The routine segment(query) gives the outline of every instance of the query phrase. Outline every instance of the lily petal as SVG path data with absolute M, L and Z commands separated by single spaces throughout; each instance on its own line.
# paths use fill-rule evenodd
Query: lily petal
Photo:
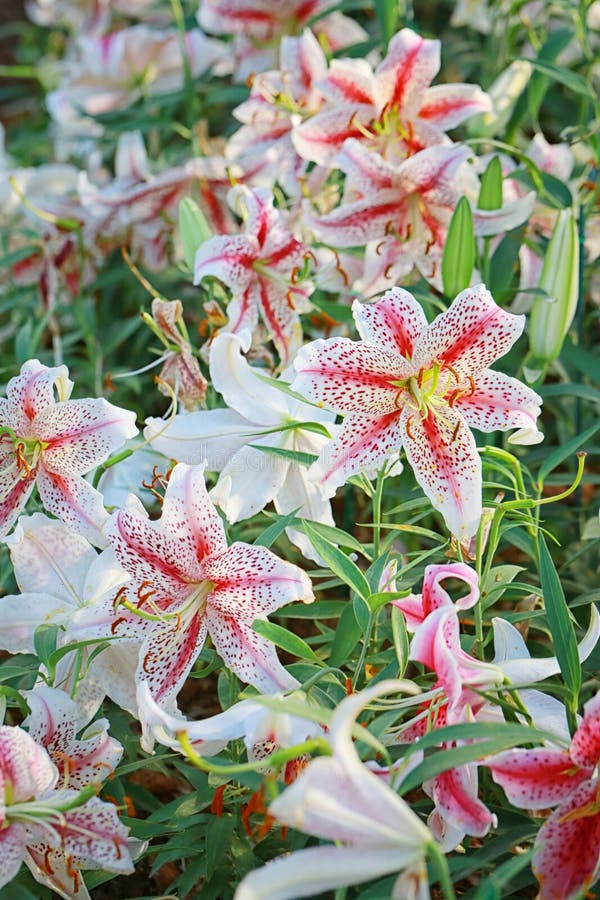
M 437 317 L 415 345 L 413 361 L 417 369 L 423 366 L 428 367 L 436 360 L 455 371 L 461 380 L 471 376 L 477 380 L 477 375 L 506 353 L 522 333 L 525 323 L 525 317 L 511 314 L 496 305 L 489 291 L 481 284 L 463 291 L 457 296 L 448 310 Z
M 495 781 L 501 785 L 511 803 L 519 808 L 537 810 L 556 805 L 573 793 L 574 789 L 589 778 L 591 772 L 578 768 L 573 762 L 569 753 L 563 750 L 547 748 L 524 749 L 516 748 L 488 758 L 484 763 L 490 770 Z
M 326 404 L 329 409 L 341 413 L 353 412 L 367 414 L 373 417 L 397 412 L 396 400 L 400 389 L 393 382 L 410 375 L 413 371 L 410 365 L 394 353 L 365 342 L 355 342 L 345 338 L 334 338 L 327 340 L 320 339 L 302 348 L 296 356 L 295 366 L 298 373 L 292 384 L 292 389 L 308 397 L 318 404 Z
M 600 811 L 598 807 L 598 779 L 593 779 L 583 783 L 561 804 L 544 824 L 538 833 L 532 863 L 532 868 L 540 884 L 539 900 L 573 900 L 585 894 L 595 881 L 600 870 Z
M 536 421 L 540 413 L 542 398 L 523 383 L 502 373 L 491 370 L 485 370 L 477 375 L 474 392 L 467 391 L 458 396 L 454 404 L 469 426 L 486 433 L 497 430 L 505 431 L 514 428 L 521 429 L 522 435 L 527 434 L 531 437 L 526 443 L 536 443 L 544 438 L 537 428 Z
M 481 463 L 473 436 L 457 410 L 447 405 L 442 416 L 435 416 L 429 409 L 426 418 L 416 414 L 408 407 L 403 410 L 399 426 L 405 453 L 419 484 L 434 506 L 443 515 L 447 528 L 459 540 L 468 539 L 474 535 L 479 525 L 482 507 L 481 492 L 482 486 Z
M 167 457 L 192 466 L 206 462 L 206 468 L 210 471 L 220 471 L 237 451 L 246 444 L 259 429 L 249 421 L 230 409 L 215 409 L 179 414 L 167 421 L 163 419 L 150 417 L 146 421 L 144 436 L 158 451 Z
M 220 333 L 212 342 L 210 350 L 210 374 L 213 385 L 222 396 L 228 406 L 249 421 L 269 427 L 278 425 L 289 415 L 286 394 L 262 380 L 257 370 L 251 367 L 241 353 L 249 350 L 251 342 L 250 332 L 240 334 Z
M 427 321 L 421 306 L 408 291 L 398 288 L 393 288 L 374 304 L 364 304 L 354 301 L 352 309 L 356 326 L 363 340 L 378 345 L 384 349 L 408 358 L 412 357 L 414 345 L 420 335 L 427 327 Z
M 320 486 L 325 497 L 333 496 L 337 488 L 347 481 L 349 477 L 361 471 L 371 472 L 376 470 L 395 453 L 400 450 L 402 443 L 402 433 L 398 412 L 375 418 L 355 414 L 346 416 L 339 433 L 321 452 L 319 459 L 309 468 L 309 477 Z

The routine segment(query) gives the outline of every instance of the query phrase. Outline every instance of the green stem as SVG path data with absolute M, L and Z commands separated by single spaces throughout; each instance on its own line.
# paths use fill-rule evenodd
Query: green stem
M 355 690 L 361 672 L 364 667 L 373 629 L 376 619 L 377 613 L 369 612 L 369 616 L 367 626 L 364 634 L 360 657 L 352 680 L 352 685 Z
M 188 760 L 204 772 L 227 776 L 247 772 L 258 772 L 273 767 L 278 769 L 284 764 L 301 756 L 311 754 L 316 752 L 322 755 L 331 755 L 331 747 L 325 738 L 316 738 L 307 740 L 290 748 L 278 750 L 263 759 L 245 763 L 225 765 L 210 762 L 198 754 L 194 748 L 186 732 L 181 732 L 176 735 L 178 741 Z
M 442 892 L 445 900 L 456 900 L 456 896 L 453 885 L 446 857 L 440 850 L 438 845 L 434 841 L 427 844 L 427 850 L 429 858 L 432 863 L 437 875 Z
M 374 530 L 373 535 L 373 554 L 374 560 L 378 558 L 380 552 L 381 532 L 381 520 L 382 498 L 383 488 L 387 467 L 387 463 L 378 471 L 377 478 L 376 489 L 373 498 L 373 511 L 372 509 Z

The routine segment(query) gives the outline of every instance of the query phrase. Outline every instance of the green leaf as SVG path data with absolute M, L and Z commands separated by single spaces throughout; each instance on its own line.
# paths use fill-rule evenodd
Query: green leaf
M 204 214 L 196 202 L 188 196 L 180 201 L 178 219 L 179 231 L 185 259 L 188 268 L 192 273 L 194 270 L 196 253 L 200 246 L 213 235 L 212 230 Z
M 399 15 L 399 3 L 395 0 L 375 0 L 375 9 L 382 37 L 383 47 L 383 51 L 385 51 L 391 39 L 398 29 Z
M 334 574 L 360 596 L 363 600 L 367 601 L 371 591 L 365 575 L 349 557 L 335 545 L 321 535 L 318 530 L 314 528 L 312 524 L 306 520 L 301 520 L 303 529 L 314 548 Z
M 442 277 L 444 292 L 448 297 L 454 297 L 469 285 L 475 262 L 475 244 L 472 214 L 469 202 L 464 196 L 459 200 L 451 219 L 442 258 Z
M 311 520 L 311 527 L 325 539 L 340 546 L 346 547 L 361 553 L 365 555 L 365 549 L 363 544 L 354 536 L 339 528 Z
M 362 630 L 356 618 L 352 604 L 347 604 L 339 619 L 332 644 L 328 662 L 330 666 L 338 667 L 346 664 L 354 651 L 362 634 Z
M 481 723 L 454 725 L 433 730 L 420 739 L 409 752 L 416 750 L 424 750 L 443 743 L 449 743 L 459 740 L 466 740 L 474 742 L 462 746 L 446 748 L 428 756 L 405 776 L 399 788 L 402 794 L 421 786 L 423 782 L 445 771 L 525 743 L 539 744 L 544 741 L 557 739 L 543 731 L 515 724 Z
M 565 460 L 580 450 L 587 441 L 597 433 L 600 428 L 600 421 L 595 423 L 585 430 L 557 448 L 545 458 L 540 468 L 538 475 L 539 484 L 542 485 L 549 474 L 551 472 Z
M 555 652 L 565 684 L 570 694 L 567 711 L 571 713 L 571 725 L 575 724 L 581 683 L 581 668 L 579 660 L 576 635 L 559 576 L 542 534 L 539 534 L 540 578 L 547 620 L 552 635 Z
M 523 242 L 525 227 L 521 226 L 506 233 L 498 244 L 490 260 L 489 275 L 489 288 L 493 295 L 508 288 L 516 275 L 516 269 L 519 256 L 519 251 Z
M 267 446 L 250 444 L 249 446 L 266 454 L 276 456 L 297 464 L 304 466 L 309 466 L 319 457 L 315 454 L 291 450 L 274 446 Z
M 258 619 L 253 622 L 252 628 L 260 636 L 265 638 L 280 648 L 293 655 L 301 659 L 307 659 L 322 665 L 322 661 L 311 648 L 303 639 L 289 631 L 284 627 L 277 624 L 263 620 Z
M 533 68 L 547 76 L 552 80 L 561 84 L 570 90 L 591 100 L 597 102 L 596 96 L 590 82 L 581 75 L 571 70 L 564 67 L 555 65 L 540 59 L 528 61 Z
M 477 205 L 479 209 L 486 210 L 495 210 L 502 208 L 503 196 L 503 190 L 502 183 L 503 179 L 500 159 L 498 155 L 494 155 L 490 161 L 481 179 L 481 183 L 478 201 Z
M 52 655 L 55 651 L 60 627 L 54 624 L 42 624 L 35 629 L 33 638 L 34 644 L 34 650 L 40 661 L 47 669 L 52 680 L 54 669 L 50 661 Z
M 286 528 L 292 524 L 296 517 L 298 510 L 297 508 L 286 515 L 278 517 L 276 521 L 271 524 L 260 533 L 255 540 L 253 544 L 269 548 L 279 536 L 283 533 Z
M 401 610 L 395 606 L 391 606 L 391 618 L 393 641 L 399 669 L 397 678 L 403 678 L 409 661 L 409 639 L 406 627 L 406 620 Z

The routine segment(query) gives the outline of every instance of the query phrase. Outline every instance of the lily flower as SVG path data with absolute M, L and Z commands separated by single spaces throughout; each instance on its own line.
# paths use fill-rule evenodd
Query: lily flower
M 374 71 L 365 59 L 332 59 L 328 74 L 319 86 L 327 102 L 322 110 L 295 129 L 293 139 L 300 156 L 324 166 L 330 166 L 347 138 L 368 141 L 370 147 L 388 158 L 399 160 L 435 144 L 448 143 L 446 131 L 455 127 L 473 115 L 491 110 L 491 100 L 477 85 L 461 84 L 429 86 L 440 67 L 441 41 L 424 39 L 409 28 L 404 28 L 392 37 L 385 58 Z
M 101 530 L 108 517 L 104 508 L 101 494 L 82 477 L 105 461 L 111 453 L 136 434 L 135 413 L 119 408 L 102 399 L 69 400 L 74 383 L 69 380 L 66 366 L 48 367 L 35 360 L 30 360 L 21 367 L 20 374 L 9 381 L 6 390 L 6 398 L 0 398 L 0 536 L 7 534 L 26 504 L 35 485 L 45 508 L 93 543 L 103 546 L 104 540 Z
M 447 310 L 428 325 L 421 307 L 407 291 L 396 287 L 374 304 L 353 303 L 353 313 L 362 341 L 339 338 L 318 340 L 302 348 L 295 361 L 298 374 L 291 387 L 318 404 L 346 416 L 340 434 L 324 448 L 309 472 L 328 497 L 353 474 L 378 467 L 402 446 L 417 480 L 436 510 L 440 511 L 450 532 L 460 540 L 474 536 L 482 516 L 481 463 L 470 427 L 484 431 L 519 429 L 510 439 L 513 443 L 535 443 L 543 439 L 535 424 L 542 398 L 517 380 L 486 367 L 506 353 L 524 329 L 524 316 L 515 316 L 497 306 L 483 284 L 460 293 Z
M 173 701 L 210 633 L 215 648 L 228 667 L 244 682 L 249 682 L 263 692 L 275 692 L 297 687 L 297 683 L 280 664 L 273 644 L 252 631 L 252 623 L 285 604 L 295 601 L 312 602 L 313 596 L 309 578 L 299 567 L 282 561 L 266 548 L 237 542 L 228 547 L 223 524 L 205 489 L 204 466 L 177 465 L 172 469 L 159 521 L 151 521 L 138 502 L 117 512 L 107 527 L 108 539 L 121 566 L 133 579 L 104 611 L 103 627 L 105 636 L 120 636 L 125 641 L 142 642 L 135 681 L 146 680 L 154 699 L 163 705 Z M 91 611 L 90 635 L 103 636 L 99 610 L 95 620 Z
M 127 843 L 127 829 L 120 823 L 115 807 L 94 797 L 90 786 L 80 791 L 70 788 L 58 788 L 59 772 L 47 753 L 32 737 L 19 727 L 0 726 L 0 887 L 6 886 L 16 875 L 24 861 L 35 879 L 67 900 L 89 900 L 89 895 L 81 877 L 81 869 L 100 868 L 123 874 L 133 872 L 133 866 Z
M 193 722 L 177 714 L 171 714 L 156 703 L 146 682 L 141 681 L 137 691 L 140 722 L 142 726 L 142 748 L 151 753 L 155 739 L 159 744 L 184 754 L 180 738 L 184 734 L 193 748 L 203 756 L 213 756 L 220 752 L 230 740 L 242 738 L 250 761 L 262 760 L 280 748 L 290 748 L 324 732 L 321 726 L 309 720 L 270 709 L 260 703 L 250 699 L 240 701 L 221 713 Z M 295 772 L 297 759 L 286 765 L 284 776 L 286 781 L 293 780 L 290 776 Z M 294 699 L 306 699 L 300 691 L 290 695 Z M 284 701 L 283 694 L 274 694 L 272 698 Z
M 308 468 L 284 455 L 296 452 L 317 456 L 329 439 L 326 429 L 334 431 L 334 414 L 308 405 L 262 380 L 261 370 L 249 365 L 241 353 L 249 349 L 250 335 L 246 332 L 240 335 L 223 333 L 216 337 L 210 348 L 210 374 L 213 385 L 222 395 L 230 409 L 204 410 L 176 416 L 166 423 L 161 419 L 147 418 L 144 434 L 155 449 L 172 459 L 194 465 L 207 461 L 207 469 L 221 472 L 218 482 L 209 495 L 231 523 L 250 518 L 272 500 L 278 513 L 285 514 L 298 509 L 298 516 L 334 526 L 330 504 L 313 481 L 308 478 Z M 298 529 L 288 528 L 286 533 L 308 558 L 315 558 L 311 543 Z M 306 422 L 322 425 L 324 432 L 301 427 Z M 284 384 L 287 376 L 285 372 L 281 379 Z
M 250 97 L 234 110 L 233 114 L 242 125 L 227 142 L 226 156 L 229 161 L 240 166 L 245 173 L 253 172 L 253 183 L 273 187 L 277 180 L 290 197 L 299 197 L 305 177 L 308 162 L 299 156 L 292 142 L 293 131 L 299 122 L 316 112 L 322 103 L 322 95 L 318 85 L 326 73 L 327 65 L 323 50 L 312 31 L 306 28 L 300 37 L 285 36 L 281 39 L 279 69 L 261 73 L 253 79 Z
M 299 313 L 308 310 L 308 298 L 314 288 L 310 282 L 298 279 L 298 272 L 303 266 L 308 250 L 291 232 L 283 212 L 274 208 L 272 194 L 264 189 L 251 190 L 243 185 L 237 185 L 229 194 L 229 205 L 244 218 L 243 230 L 240 234 L 215 236 L 202 244 L 196 255 L 194 280 L 196 284 L 209 275 L 217 277 L 231 289 L 233 296 L 228 308 L 229 320 L 227 331 L 238 333 L 244 329 L 255 330 L 260 316 L 284 364 L 288 362 L 300 343 L 302 334 Z
M 255 74 L 273 68 L 281 39 L 286 35 L 300 34 L 309 20 L 318 17 L 313 26 L 314 32 L 330 53 L 365 40 L 367 35 L 363 28 L 352 19 L 336 11 L 326 14 L 327 10 L 336 6 L 334 0 L 290 0 L 283 6 L 279 0 L 201 0 L 197 18 L 201 28 L 213 34 L 224 35 L 231 34 L 234 38 L 230 44 L 237 67 L 234 75 L 238 81 L 244 81 Z
M 398 688 L 399 682 L 384 681 L 373 687 L 344 699 L 335 710 L 330 726 L 330 739 L 333 755 L 312 760 L 298 777 L 269 807 L 269 811 L 280 823 L 325 840 L 339 842 L 337 846 L 321 846 L 306 848 L 275 860 L 246 876 L 236 891 L 235 900 L 285 900 L 316 895 L 334 888 L 348 886 L 401 871 L 392 892 L 394 898 L 413 897 L 423 900 L 429 897 L 425 864 L 428 846 L 435 843 L 429 830 L 398 794 L 361 761 L 352 742 L 352 728 L 361 709 L 374 698 Z
M 595 881 L 600 871 L 600 779 L 597 772 L 600 759 L 600 692 L 585 704 L 583 720 L 574 735 L 568 750 L 552 747 L 528 749 L 517 748 L 496 755 L 485 760 L 495 781 L 502 786 L 510 802 L 516 807 L 534 811 L 557 807 L 537 833 L 531 865 L 540 885 L 539 900 L 572 900 L 583 895 Z
M 464 145 L 438 144 L 424 149 L 401 161 L 387 160 L 380 153 L 354 138 L 347 138 L 335 161 L 346 176 L 343 203 L 330 212 L 318 217 L 306 211 L 307 223 L 318 239 L 335 248 L 357 247 L 373 241 L 375 257 L 367 258 L 365 282 L 375 291 L 380 278 L 409 272 L 414 265 L 428 281 L 441 289 L 441 260 L 450 220 L 460 198 L 465 195 L 474 201 L 478 193 L 478 181 L 468 162 L 472 152 Z M 535 197 L 533 192 L 496 210 L 473 210 L 474 231 L 477 236 L 491 235 L 514 228 L 528 218 L 533 208 Z

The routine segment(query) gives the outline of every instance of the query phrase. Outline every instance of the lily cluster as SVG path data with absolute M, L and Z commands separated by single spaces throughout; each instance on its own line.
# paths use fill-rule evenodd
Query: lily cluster
M 203 0 L 199 2 L 31 0 L 27 13 L 40 28 L 61 29 L 46 99 L 54 159 L 33 168 L 0 153 L 3 241 L 1 302 L 23 290 L 42 315 L 14 335 L 21 370 L 10 370 L 0 398 L 0 543 L 9 577 L 0 602 L 0 651 L 19 657 L 27 673 L 0 663 L 0 889 L 18 877 L 23 863 L 38 882 L 68 900 L 89 898 L 84 872 L 132 873 L 137 856 L 157 851 L 132 834 L 159 833 L 172 807 L 137 829 L 120 782 L 144 764 L 190 774 L 175 802 L 200 784 L 192 824 L 208 828 L 203 867 L 185 872 L 184 887 L 238 900 L 286 900 L 359 885 L 399 900 L 455 897 L 453 884 L 478 872 L 484 891 L 487 861 L 510 852 L 505 830 L 525 809 L 517 853 L 497 869 L 496 895 L 531 861 L 530 885 L 542 900 L 577 900 L 600 873 L 600 695 L 593 667 L 600 621 L 588 584 L 572 605 L 591 609 L 575 619 L 566 598 L 582 580 L 578 566 L 597 536 L 597 517 L 559 569 L 547 549 L 546 504 L 578 497 L 584 465 L 571 480 L 560 470 L 549 493 L 545 483 L 598 429 L 582 426 L 582 402 L 599 398 L 591 382 L 569 393 L 565 372 L 595 365 L 570 339 L 584 292 L 583 265 L 598 257 L 597 142 L 573 126 L 574 147 L 517 131 L 527 106 L 536 122 L 548 79 L 580 95 L 599 118 L 583 77 L 554 63 L 565 50 L 587 67 L 595 47 L 584 26 L 594 5 L 579 4 L 577 32 L 555 27 L 554 12 L 520 4 L 521 19 L 537 15 L 552 36 L 543 44 L 533 25 L 519 45 L 535 73 L 528 95 L 514 63 L 488 88 L 451 80 L 440 40 L 425 36 L 388 3 L 376 4 L 377 40 L 369 15 L 350 18 L 334 0 Z M 136 279 L 152 297 L 141 319 L 160 344 L 156 360 L 140 359 L 134 317 L 105 346 L 95 330 L 119 251 L 129 289 Z M 461 27 L 469 5 L 472 26 L 492 34 L 499 21 L 485 3 L 457 3 L 449 27 Z M 212 826 L 218 836 L 237 830 L 235 848 L 221 853 L 236 876 L 219 884 Z M 551 425 L 554 406 L 567 396 L 581 436 Z M 165 826 L 164 858 L 179 859 L 184 851 L 170 840 L 186 823 L 183 814 Z M 81 377 L 83 351 L 97 353 L 92 379 Z M 227 138 L 215 137 L 232 96 Z M 122 370 L 101 381 L 108 357 Z M 62 359 L 74 348 L 74 381 Z M 99 799 L 109 776 L 120 787 Z M 542 426 L 559 445 L 546 450 Z M 482 845 L 481 868 L 469 857 Z

